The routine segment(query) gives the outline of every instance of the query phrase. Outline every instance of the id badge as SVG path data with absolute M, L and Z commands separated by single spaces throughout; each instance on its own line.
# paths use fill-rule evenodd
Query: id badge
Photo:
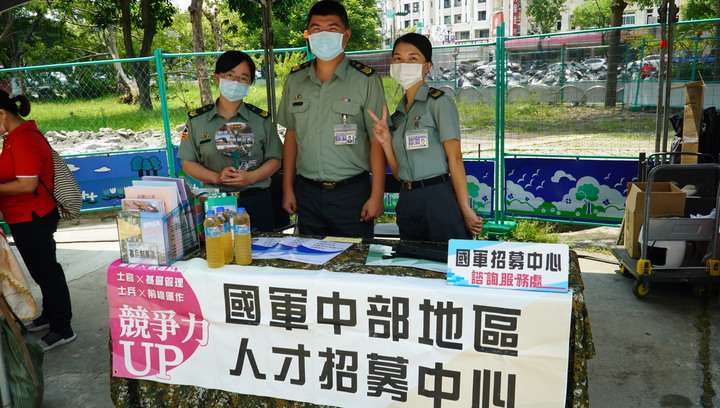
M 406 150 L 412 150 L 428 148 L 429 146 L 429 135 L 428 130 L 415 129 L 415 130 L 405 132 L 405 140 Z
M 346 124 L 340 124 L 334 125 L 334 135 L 335 145 L 353 145 L 357 143 L 357 124 Z

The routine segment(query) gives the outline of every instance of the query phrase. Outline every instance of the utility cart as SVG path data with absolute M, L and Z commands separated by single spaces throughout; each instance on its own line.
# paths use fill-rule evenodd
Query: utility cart
M 720 200 L 720 164 L 714 163 L 688 164 L 668 164 L 663 160 L 648 170 L 641 228 L 639 236 L 639 258 L 633 258 L 627 247 L 612 250 L 613 255 L 618 259 L 621 274 L 636 278 L 631 291 L 639 298 L 647 296 L 652 282 L 676 282 L 693 284 L 693 295 L 700 296 L 706 284 L 720 284 L 720 265 L 717 248 L 720 223 L 720 214 L 717 210 L 717 204 Z M 684 211 L 680 210 L 683 216 L 652 217 L 653 209 L 660 203 L 653 204 L 653 186 L 657 181 L 669 182 L 680 185 L 687 194 Z M 678 243 L 682 249 L 681 258 L 669 262 L 671 251 L 678 248 Z M 690 215 L 704 215 L 699 218 L 690 218 Z M 625 235 L 625 239 L 634 239 Z

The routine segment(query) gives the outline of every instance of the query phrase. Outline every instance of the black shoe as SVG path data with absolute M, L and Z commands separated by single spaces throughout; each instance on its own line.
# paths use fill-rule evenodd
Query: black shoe
M 33 320 L 24 324 L 27 330 L 31 332 L 37 332 L 49 328 L 49 321 L 43 315 Z
M 51 331 L 41 338 L 39 343 L 42 347 L 44 351 L 48 351 L 58 346 L 69 343 L 76 339 L 77 335 L 73 332 L 69 337 L 65 337 L 55 332 Z

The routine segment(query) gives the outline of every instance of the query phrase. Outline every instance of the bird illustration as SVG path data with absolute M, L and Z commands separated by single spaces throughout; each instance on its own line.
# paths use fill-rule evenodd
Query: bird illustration
M 608 173 L 608 174 L 604 179 L 604 180 L 608 180 L 610 177 L 612 173 Z
M 518 183 L 524 182 L 525 180 L 525 176 L 526 178 L 527 173 L 524 173 L 522 177 L 518 180 Z
M 484 176 L 483 175 L 483 179 L 484 179 L 488 178 L 489 174 L 489 172 L 486 172 Z
M 540 169 L 538 168 L 536 172 L 532 175 L 532 178 L 537 177 L 535 176 L 539 175 Z
M 542 189 L 545 182 L 545 180 L 543 180 L 541 184 L 537 187 L 536 186 L 536 190 Z
M 620 179 L 619 183 L 615 184 L 614 187 L 614 188 L 621 187 L 623 186 L 623 182 L 625 178 L 626 177 L 624 177 Z
M 515 171 L 515 169 L 512 169 L 510 173 L 509 172 L 508 177 L 513 175 Z

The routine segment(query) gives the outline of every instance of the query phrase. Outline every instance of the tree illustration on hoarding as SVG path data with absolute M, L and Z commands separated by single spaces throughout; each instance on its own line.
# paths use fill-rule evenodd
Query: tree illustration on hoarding
M 599 189 L 597 186 L 590 184 L 585 184 L 577 188 L 575 196 L 577 200 L 585 200 L 587 208 L 586 209 L 586 214 L 591 215 L 592 213 L 592 202 L 598 200 L 599 196 Z
M 146 175 L 151 175 L 158 176 L 158 170 L 162 168 L 162 163 L 156 156 L 152 156 L 148 158 L 146 158 L 139 156 L 135 156 L 131 161 L 131 171 L 137 171 L 139 177 Z

